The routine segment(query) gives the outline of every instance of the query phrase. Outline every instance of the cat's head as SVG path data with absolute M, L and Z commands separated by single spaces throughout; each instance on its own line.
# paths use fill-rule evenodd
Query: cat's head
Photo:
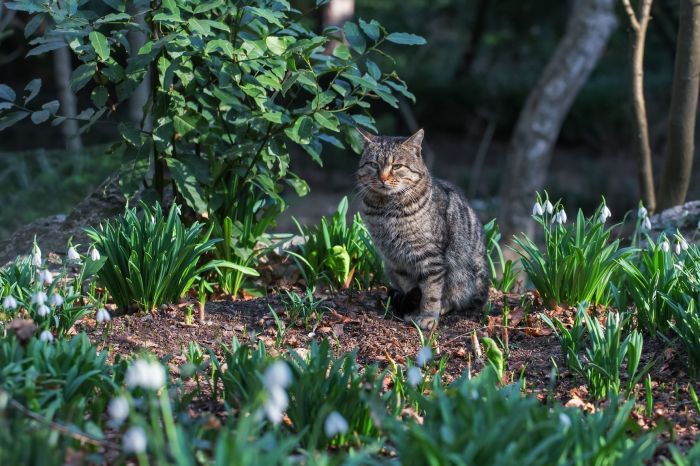
M 360 161 L 357 175 L 359 187 L 386 196 L 403 193 L 420 184 L 428 177 L 428 172 L 422 158 L 421 149 L 424 133 L 422 128 L 410 137 L 376 136 L 358 129 L 364 140 L 364 151 Z

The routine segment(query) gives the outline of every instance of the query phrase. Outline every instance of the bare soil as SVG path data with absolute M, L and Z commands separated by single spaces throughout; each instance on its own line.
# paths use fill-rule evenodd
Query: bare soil
M 392 362 L 403 365 L 409 357 L 413 359 L 421 345 L 419 333 L 414 326 L 385 311 L 386 290 L 378 289 L 367 292 L 345 292 L 318 295 L 327 309 L 315 328 L 306 328 L 300 323 L 288 322 L 279 293 L 274 293 L 262 298 L 211 301 L 206 305 L 206 322 L 195 321 L 190 325 L 185 324 L 185 308 L 192 303 L 184 302 L 146 314 L 115 316 L 110 326 L 104 327 L 87 317 L 76 326 L 78 331 L 86 331 L 94 342 L 110 349 L 110 358 L 146 350 L 161 357 L 171 354 L 170 367 L 174 375 L 185 360 L 182 351 L 192 340 L 218 351 L 222 344 L 230 345 L 234 337 L 241 341 L 262 341 L 272 354 L 293 350 L 304 356 L 312 341 L 331 340 L 335 354 L 356 350 L 358 364 L 363 365 L 376 364 L 383 368 Z M 556 336 L 537 317 L 540 312 L 556 316 L 566 323 L 573 322 L 574 309 L 546 309 L 535 294 L 505 295 L 491 290 L 491 314 L 478 321 L 459 315 L 447 315 L 441 321 L 434 350 L 439 358 L 447 354 L 446 382 L 459 378 L 468 370 L 475 375 L 485 364 L 472 346 L 472 335 L 497 337 L 508 342 L 509 350 L 505 383 L 525 378 L 527 391 L 542 400 L 552 397 L 563 404 L 593 411 L 602 407 L 588 393 L 584 381 L 568 371 Z M 657 359 L 651 371 L 653 402 L 652 416 L 645 414 L 646 399 L 643 384 L 638 384 L 633 395 L 638 400 L 633 416 L 640 430 L 655 429 L 664 444 L 657 452 L 655 463 L 669 457 L 666 445 L 674 444 L 685 452 L 698 441 L 700 418 L 687 388 L 692 384 L 699 393 L 700 385 L 687 374 L 682 355 L 666 343 L 646 337 L 641 367 L 651 360 Z M 279 349 L 275 344 L 277 330 L 271 308 L 284 320 L 287 328 Z M 507 326 L 503 325 L 503 303 L 510 309 Z M 212 407 L 210 399 L 196 403 L 205 410 Z M 555 364 L 559 375 L 552 376 Z

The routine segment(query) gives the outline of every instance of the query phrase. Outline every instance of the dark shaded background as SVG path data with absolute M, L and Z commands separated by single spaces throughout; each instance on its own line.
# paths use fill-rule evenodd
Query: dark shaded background
M 502 172 L 510 134 L 524 101 L 563 33 L 571 2 L 556 0 L 519 1 L 515 0 L 412 0 L 396 1 L 356 0 L 356 16 L 377 19 L 390 30 L 417 33 L 427 38 L 428 46 L 390 49 L 417 100 L 406 113 L 377 103 L 372 110 L 381 131 L 387 134 L 409 134 L 411 118 L 426 129 L 426 143 L 434 154 L 433 169 L 437 175 L 451 179 L 467 192 L 484 219 L 494 216 L 493 201 L 503 180 Z M 569 210 L 580 206 L 590 211 L 605 194 L 614 216 L 619 218 L 638 201 L 635 160 L 632 151 L 632 114 L 628 87 L 629 73 L 627 19 L 619 6 L 619 25 L 598 67 L 580 93 L 562 129 L 548 177 L 547 188 L 554 197 L 562 196 Z M 60 129 L 46 125 L 35 126 L 28 120 L 0 134 L 0 240 L 18 226 L 41 216 L 66 212 L 119 166 L 119 161 L 104 156 L 104 146 L 117 137 L 114 125 L 107 122 L 96 126 L 83 140 L 88 149 L 73 154 L 64 150 Z M 664 148 L 677 25 L 677 1 L 655 0 L 647 43 L 646 64 L 646 91 L 652 145 L 657 173 Z M 309 180 L 312 190 L 310 197 L 301 200 L 291 199 L 291 213 L 308 222 L 333 209 L 342 195 L 350 194 L 357 155 L 326 149 L 323 169 L 299 153 L 292 164 L 298 173 Z M 0 81 L 19 89 L 36 76 L 44 80 L 41 99 L 57 98 L 50 56 L 23 58 L 29 48 L 21 32 L 27 18 L 20 14 L 0 38 Z M 477 151 L 491 125 L 494 131 L 481 172 L 474 174 L 474 163 Z M 292 1 L 301 11 L 310 11 L 313 1 Z M 89 94 L 80 92 L 78 109 L 89 106 Z M 691 183 L 688 199 L 700 198 L 700 189 Z M 307 20 L 321 25 L 320 13 L 310 13 Z M 289 222 L 281 221 L 280 229 L 290 228 Z

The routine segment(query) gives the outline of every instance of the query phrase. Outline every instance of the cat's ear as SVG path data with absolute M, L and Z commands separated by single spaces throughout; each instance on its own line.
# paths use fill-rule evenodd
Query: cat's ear
M 423 141 L 424 135 L 424 131 L 423 129 L 419 129 L 418 131 L 404 141 L 402 144 L 407 145 L 413 146 L 420 149 Z
M 363 139 L 365 143 L 366 144 L 370 144 L 374 143 L 377 137 L 377 136 L 374 135 L 364 130 L 359 127 L 356 127 L 356 129 Z

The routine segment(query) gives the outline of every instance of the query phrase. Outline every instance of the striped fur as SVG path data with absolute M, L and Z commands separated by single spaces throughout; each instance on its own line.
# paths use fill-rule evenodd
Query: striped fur
M 362 214 L 377 247 L 383 257 L 390 282 L 402 293 L 394 297 L 400 301 L 420 304 L 408 317 L 425 329 L 433 328 L 438 322 L 440 315 L 453 310 L 480 312 L 488 298 L 488 274 L 485 256 L 483 227 L 458 188 L 444 181 L 431 177 L 423 161 L 421 153 L 423 129 L 409 138 L 376 136 L 361 131 L 365 141 L 365 149 L 360 161 L 357 178 L 362 200 Z

